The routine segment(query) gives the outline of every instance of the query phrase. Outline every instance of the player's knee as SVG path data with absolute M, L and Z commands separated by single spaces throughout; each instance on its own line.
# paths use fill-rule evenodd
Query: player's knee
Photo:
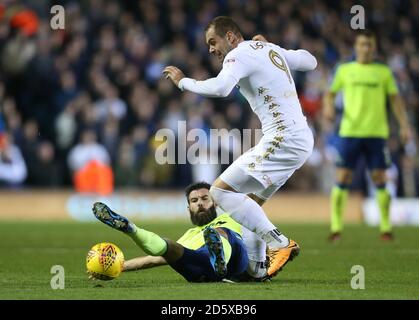
M 266 200 L 261 198 L 258 196 L 254 194 L 248 194 L 248 196 L 258 204 L 258 205 L 263 206 L 263 205 L 266 201 Z
M 212 186 L 210 189 L 210 194 L 214 202 L 218 205 L 226 210 L 231 210 L 232 207 L 236 207 L 240 205 L 240 201 L 238 201 L 237 196 L 238 194 L 232 191 L 226 190 L 216 187 Z
M 209 191 L 212 198 L 216 203 L 220 203 L 218 202 L 222 201 L 223 195 L 225 191 L 226 190 L 221 189 L 217 187 L 211 186 L 210 190 Z
M 351 170 L 338 170 L 336 177 L 336 180 L 337 184 L 344 185 L 350 185 L 352 182 L 353 175 Z
M 184 247 L 178 243 L 172 240 L 168 239 L 163 239 L 165 240 L 167 244 L 167 248 L 166 252 L 162 255 L 166 260 L 168 262 L 174 262 L 178 260 L 183 256 L 184 252 Z
M 387 179 L 385 171 L 380 170 L 378 171 L 373 171 L 371 174 L 371 178 L 375 186 L 381 186 L 385 184 Z

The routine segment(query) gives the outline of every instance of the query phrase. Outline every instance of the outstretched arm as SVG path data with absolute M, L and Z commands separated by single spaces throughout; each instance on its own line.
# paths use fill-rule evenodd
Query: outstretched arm
M 138 257 L 124 262 L 124 266 L 123 270 L 124 272 L 129 271 L 134 271 L 138 270 L 151 268 L 159 266 L 166 265 L 167 263 L 165 259 L 161 256 L 144 256 L 142 257 Z
M 180 81 L 178 86 L 182 91 L 187 90 L 206 97 L 217 97 L 219 98 L 228 96 L 238 81 L 232 76 L 227 74 L 220 73 L 216 78 L 212 78 L 202 81 L 198 81 L 194 79 L 188 78 L 184 78 Z
M 237 84 L 238 80 L 228 72 L 223 69 L 217 77 L 208 79 L 203 81 L 199 81 L 190 78 L 186 78 L 181 70 L 173 66 L 169 66 L 164 69 L 163 73 L 166 73 L 166 78 L 170 78 L 176 86 L 183 91 L 187 90 L 200 95 L 207 97 L 224 97 L 228 96 L 233 88 Z
M 317 61 L 315 57 L 311 53 L 304 49 L 292 50 L 288 50 L 281 48 L 281 53 L 285 58 L 291 70 L 302 71 L 307 71 L 314 70 L 317 66 Z M 263 35 L 259 34 L 252 38 L 253 41 L 257 41 L 268 42 L 266 38 Z
M 282 48 L 281 52 L 285 58 L 291 70 L 302 71 L 309 71 L 314 70 L 317 66 L 317 61 L 315 57 L 311 53 L 304 49 L 292 50 L 287 50 Z
M 244 64 L 236 57 L 229 58 L 226 58 L 223 65 L 223 68 L 220 72 L 217 77 L 212 78 L 202 81 L 194 80 L 196 79 L 186 78 L 182 71 L 176 67 L 172 66 L 166 67 L 163 71 L 167 78 L 171 79 L 176 86 L 183 91 L 187 90 L 197 94 L 208 97 L 224 97 L 228 96 L 234 87 L 239 81 L 242 78 L 249 74 L 249 66 Z

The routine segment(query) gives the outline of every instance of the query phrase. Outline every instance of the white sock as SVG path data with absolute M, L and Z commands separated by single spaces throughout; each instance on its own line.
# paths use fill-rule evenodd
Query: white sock
M 288 246 L 289 244 L 289 239 L 282 234 L 278 229 L 275 229 L 262 236 L 262 238 L 267 244 L 269 248 L 274 249 L 283 248 Z
M 267 273 L 266 262 L 266 242 L 261 239 L 257 234 L 242 226 L 242 231 L 243 241 L 246 247 L 248 255 L 249 261 L 247 271 L 249 275 L 255 278 L 260 278 L 265 277 Z
M 266 242 L 263 240 L 255 233 L 246 228 L 247 227 L 242 226 L 242 238 L 247 250 L 249 260 L 263 262 L 266 260 Z
M 257 261 L 249 260 L 247 271 L 248 274 L 254 278 L 261 278 L 266 276 L 267 274 L 267 270 L 265 261 L 261 262 L 262 261 Z
M 259 235 L 267 244 L 269 247 L 274 249 L 288 246 L 288 239 L 278 231 L 274 225 L 269 220 L 261 207 L 252 199 L 245 194 L 229 191 L 214 187 L 211 187 L 210 192 L 216 203 L 226 212 L 230 213 L 231 217 L 243 226 Z

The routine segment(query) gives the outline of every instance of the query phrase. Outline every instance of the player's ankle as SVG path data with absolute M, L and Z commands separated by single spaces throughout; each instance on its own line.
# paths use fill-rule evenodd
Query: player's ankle
M 274 229 L 262 236 L 262 238 L 267 244 L 270 249 L 275 249 L 287 247 L 289 244 L 289 239 L 282 234 L 278 229 Z
M 264 261 L 257 261 L 249 260 L 247 271 L 248 274 L 252 277 L 256 279 L 262 278 L 267 276 L 267 271 L 266 262 Z
M 137 227 L 133 222 L 129 222 L 129 223 L 125 232 L 127 234 L 135 234 L 137 231 Z

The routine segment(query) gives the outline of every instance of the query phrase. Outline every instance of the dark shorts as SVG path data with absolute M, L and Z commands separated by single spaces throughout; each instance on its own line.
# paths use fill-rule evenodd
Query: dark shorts
M 188 282 L 206 282 L 219 280 L 215 273 L 210 261 L 210 256 L 207 248 L 205 245 L 196 250 L 193 250 L 185 248 L 183 256 L 175 262 L 170 264 L 170 266 L 185 278 Z M 232 252 L 231 257 L 227 266 L 227 273 L 226 278 L 230 278 L 238 275 L 246 271 L 248 264 L 248 257 L 246 248 L 240 235 L 226 228 L 221 228 L 227 233 L 229 242 L 232 248 Z
M 368 169 L 372 170 L 377 169 L 387 169 L 391 164 L 390 154 L 385 139 L 379 138 L 355 138 L 339 137 L 336 141 L 336 147 L 338 154 L 336 162 L 336 166 L 342 168 L 355 169 L 358 159 L 362 156 L 364 156 L 367 164 Z

